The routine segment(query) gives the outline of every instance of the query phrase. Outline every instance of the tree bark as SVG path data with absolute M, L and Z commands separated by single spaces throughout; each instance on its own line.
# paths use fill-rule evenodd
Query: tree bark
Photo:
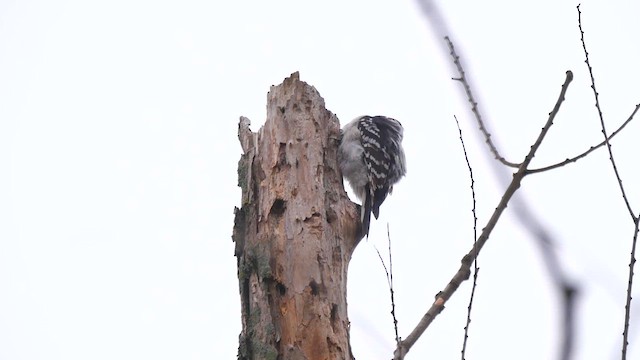
M 346 292 L 348 263 L 358 241 L 359 211 L 346 195 L 337 163 L 337 147 L 339 143 L 339 122 L 336 116 L 325 108 L 324 101 L 315 88 L 299 80 L 299 73 L 294 73 L 277 86 L 272 86 L 268 94 L 267 121 L 257 133 L 250 132 L 248 118 L 240 117 L 239 136 L 243 151 L 238 168 L 239 185 L 242 189 L 242 208 L 236 208 L 233 235 L 237 260 L 242 319 L 238 359 L 309 359 L 353 359 L 349 342 L 349 322 L 347 313 Z

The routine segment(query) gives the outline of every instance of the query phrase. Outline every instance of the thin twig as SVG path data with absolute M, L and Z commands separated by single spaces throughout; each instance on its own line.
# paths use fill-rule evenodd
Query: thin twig
M 473 230 L 474 248 L 477 241 L 477 217 L 476 208 L 475 183 L 472 170 L 464 142 L 460 125 L 456 116 L 454 116 L 459 132 L 460 139 L 466 162 L 469 171 L 471 183 L 470 189 L 471 188 L 473 204 L 472 210 L 473 216 Z M 474 260 L 473 264 L 474 268 L 473 281 L 468 307 L 466 324 L 464 328 L 464 336 L 463 345 L 461 353 L 461 359 L 464 360 L 466 351 L 469 330 L 471 319 L 471 314 L 474 297 L 477 284 L 477 279 L 479 271 L 477 256 L 477 252 L 474 256 Z
M 599 94 L 596 89 L 594 76 L 592 67 L 591 67 L 584 37 L 584 32 L 582 28 L 580 5 L 577 6 L 578 14 L 578 23 L 581 36 L 581 40 L 585 55 L 585 62 L 587 66 L 591 80 L 591 87 L 593 91 L 595 99 L 595 104 L 599 117 L 602 131 L 609 154 L 609 158 L 613 168 L 624 201 L 630 215 L 634 222 L 636 218 L 629 202 L 615 161 L 613 155 L 606 129 L 599 101 Z
M 391 247 L 391 241 L 390 234 L 389 225 L 387 222 L 388 249 L 389 257 L 389 283 L 392 309 L 391 312 L 393 318 L 396 342 L 397 346 L 400 342 L 398 327 L 398 323 L 395 312 L 395 302 L 394 295 L 393 276 L 392 256 Z
M 514 175 L 508 187 L 491 217 L 488 221 L 470 252 L 465 255 L 462 259 L 460 268 L 452 278 L 445 288 L 436 296 L 436 300 L 422 318 L 416 327 L 405 340 L 401 341 L 400 345 L 394 353 L 394 360 L 401 360 L 436 317 L 444 308 L 444 304 L 448 301 L 458 288 L 462 282 L 468 279 L 470 275 L 470 267 L 482 248 L 485 244 L 510 200 L 520 186 L 522 180 L 526 174 L 526 170 L 547 133 L 555 118 L 565 98 L 566 91 L 573 78 L 572 71 L 567 71 L 565 81 L 555 105 L 548 119 L 524 160 Z
M 570 163 L 574 163 L 583 158 L 592 152 L 605 145 L 606 145 L 607 141 L 605 140 L 595 146 L 592 146 L 586 151 L 581 154 L 558 163 L 544 167 L 536 169 L 531 169 L 527 171 L 527 174 L 531 174 L 550 170 L 561 167 Z M 640 103 L 635 106 L 633 111 L 626 121 L 608 137 L 609 141 L 624 129 L 628 123 L 630 123 L 633 118 L 640 108 Z
M 631 258 L 629 266 L 628 283 L 625 308 L 625 317 L 624 326 L 623 337 L 622 360 L 626 359 L 628 343 L 630 320 L 630 313 L 632 296 L 631 295 L 633 285 L 634 271 L 634 267 L 636 260 L 635 254 L 638 237 L 640 222 L 640 213 L 635 220 L 634 236 L 632 241 Z
M 460 59 L 456 52 L 453 44 L 449 37 L 445 36 L 445 40 L 450 50 L 450 54 L 453 58 L 455 64 L 458 71 L 459 77 L 453 79 L 461 82 L 464 88 L 473 113 L 474 113 L 476 120 L 480 130 L 485 137 L 485 141 L 494 155 L 496 159 L 505 165 L 513 168 L 517 168 L 521 165 L 507 161 L 504 157 L 502 157 L 491 139 L 491 135 L 488 131 L 483 120 L 479 110 L 478 105 L 471 90 L 471 88 L 466 77 L 465 72 L 460 62 Z
M 393 319 L 396 341 L 397 346 L 400 342 L 398 327 L 398 323 L 395 312 L 395 305 L 392 270 L 391 251 L 390 235 L 389 230 L 389 226 L 387 223 L 387 231 L 389 247 L 389 269 L 386 265 L 378 248 L 374 244 L 374 248 L 378 255 L 382 265 L 385 271 L 389 290 L 390 290 L 391 304 L 392 308 L 391 313 Z
M 605 124 L 599 101 L 599 95 L 596 88 L 593 70 L 590 64 L 589 56 L 584 38 L 584 32 L 582 27 L 580 5 L 577 6 L 578 16 L 578 23 L 581 36 L 581 41 L 585 55 L 585 62 L 588 68 L 591 80 L 591 87 L 593 91 L 595 99 L 595 104 L 599 117 L 602 131 L 609 154 L 609 159 L 613 169 L 616 178 L 625 204 L 634 224 L 634 234 L 632 242 L 631 257 L 629 265 L 629 269 L 627 293 L 625 307 L 625 313 L 622 350 L 622 360 L 626 359 L 627 355 L 628 342 L 630 319 L 630 314 L 632 295 L 631 297 L 634 273 L 634 268 L 636 260 L 635 253 L 637 242 L 640 217 L 635 215 L 626 194 L 613 154 L 607 133 Z

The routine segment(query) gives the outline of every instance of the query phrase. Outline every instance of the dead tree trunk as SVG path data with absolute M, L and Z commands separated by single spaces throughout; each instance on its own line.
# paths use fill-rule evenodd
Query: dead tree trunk
M 346 289 L 348 262 L 357 243 L 356 235 L 359 217 L 355 206 L 346 196 L 337 164 L 337 147 L 339 140 L 339 122 L 335 115 L 325 109 L 324 101 L 315 88 L 299 80 L 299 73 L 294 73 L 280 85 L 271 87 L 268 96 L 266 124 L 256 133 L 250 132 L 248 119 L 240 118 L 239 137 L 244 152 L 238 166 L 239 185 L 242 189 L 242 207 L 235 209 L 234 238 L 242 309 L 242 327 L 238 359 L 353 359 L 349 342 L 349 323 L 347 314 Z

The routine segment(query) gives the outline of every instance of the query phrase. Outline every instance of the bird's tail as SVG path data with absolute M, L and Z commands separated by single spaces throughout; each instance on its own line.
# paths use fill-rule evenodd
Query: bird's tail
M 371 217 L 373 201 L 373 195 L 368 186 L 366 186 L 366 194 L 364 203 L 361 209 L 361 218 L 362 230 L 364 234 L 368 238 L 369 233 L 369 229 Z
M 386 200 L 387 194 L 391 193 L 391 187 L 387 186 L 382 187 L 378 188 L 374 191 L 372 191 L 372 212 L 376 220 L 379 216 L 379 211 L 381 204 Z

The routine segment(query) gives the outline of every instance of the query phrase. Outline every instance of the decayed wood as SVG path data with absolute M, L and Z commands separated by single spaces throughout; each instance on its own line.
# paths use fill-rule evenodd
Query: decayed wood
M 347 268 L 353 251 L 359 240 L 356 236 L 359 217 L 356 207 L 348 198 L 343 187 L 336 156 L 339 139 L 339 122 L 335 115 L 325 109 L 324 101 L 315 88 L 299 80 L 299 73 L 294 73 L 280 85 L 271 87 L 268 97 L 266 124 L 256 133 L 250 131 L 248 118 L 240 118 L 239 137 L 244 152 L 238 166 L 239 185 L 242 189 L 242 207 L 235 210 L 234 238 L 242 307 L 242 332 L 240 336 L 239 359 L 352 359 L 349 338 L 346 296 Z

